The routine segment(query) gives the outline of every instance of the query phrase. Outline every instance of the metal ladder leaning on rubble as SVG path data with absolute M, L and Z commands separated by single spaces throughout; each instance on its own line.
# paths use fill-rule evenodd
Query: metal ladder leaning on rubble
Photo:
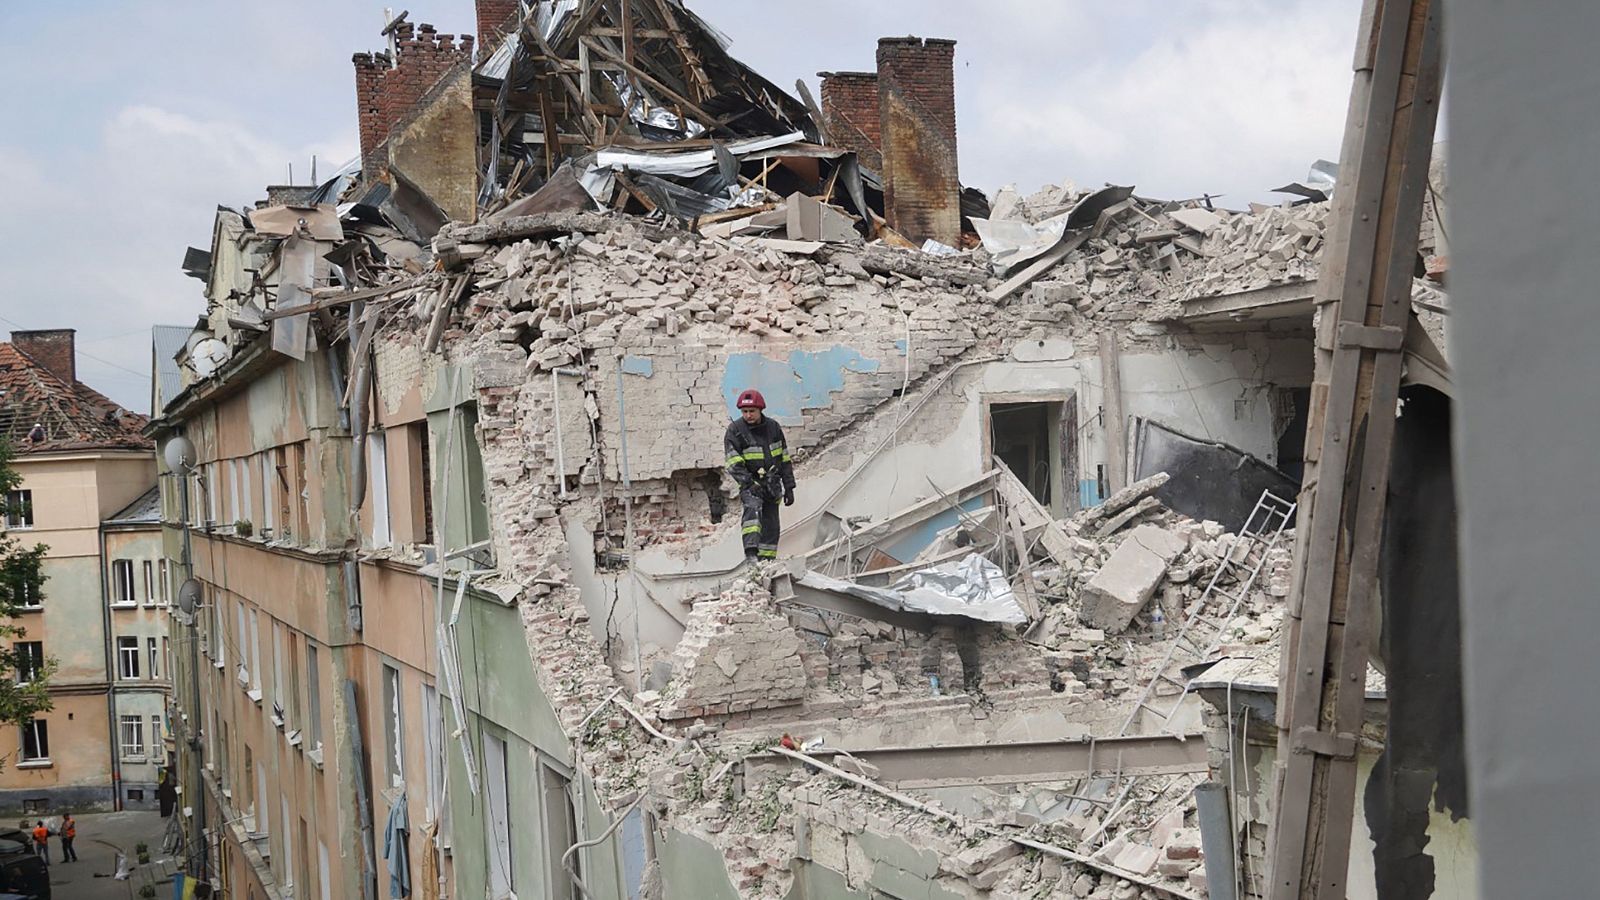
M 1237 616 L 1273 549 L 1279 545 L 1284 531 L 1293 520 L 1297 503 L 1284 500 L 1264 489 L 1242 528 L 1220 555 L 1217 568 L 1164 654 L 1154 676 L 1146 686 L 1119 732 L 1119 736 L 1126 736 L 1143 709 L 1159 717 L 1163 732 L 1187 697 L 1192 681 L 1172 672 L 1174 660 L 1180 650 L 1197 656 L 1194 662 L 1207 660 L 1222 644 L 1229 627 Z M 1162 682 L 1177 687 L 1181 690 L 1169 708 L 1163 710 L 1152 702 Z M 1219 617 L 1207 616 L 1208 606 L 1214 596 L 1228 602 L 1226 612 Z M 1241 568 L 1245 570 L 1244 578 L 1236 578 L 1234 587 L 1226 590 L 1220 586 L 1225 577 Z

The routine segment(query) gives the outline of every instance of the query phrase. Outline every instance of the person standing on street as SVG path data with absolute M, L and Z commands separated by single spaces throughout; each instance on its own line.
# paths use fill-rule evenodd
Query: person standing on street
M 50 833 L 45 821 L 41 819 L 36 824 L 32 831 L 35 852 L 41 859 L 45 865 L 49 866 L 48 838 Z
M 60 833 L 63 857 L 62 863 L 78 860 L 73 844 L 76 836 L 76 825 L 75 820 L 69 813 L 63 817 Z
M 793 505 L 795 484 L 792 462 L 781 426 L 763 413 L 766 407 L 763 395 L 755 389 L 746 389 L 738 396 L 736 404 L 740 417 L 732 421 L 725 433 L 726 467 L 739 486 L 742 506 L 741 537 L 747 561 L 775 559 L 780 532 L 779 503 Z

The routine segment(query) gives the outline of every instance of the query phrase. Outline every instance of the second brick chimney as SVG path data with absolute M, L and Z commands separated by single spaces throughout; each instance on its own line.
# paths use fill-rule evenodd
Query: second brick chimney
M 11 332 L 11 345 L 68 384 L 76 383 L 75 358 L 75 329 L 51 329 L 16 331 Z
M 889 226 L 919 243 L 929 238 L 954 247 L 960 239 L 960 214 L 954 97 L 954 39 L 880 38 L 877 51 L 878 89 L 885 209 Z
M 876 172 L 882 170 L 878 74 L 870 72 L 820 72 L 821 83 L 820 102 L 824 123 L 830 142 L 857 153 L 863 165 Z

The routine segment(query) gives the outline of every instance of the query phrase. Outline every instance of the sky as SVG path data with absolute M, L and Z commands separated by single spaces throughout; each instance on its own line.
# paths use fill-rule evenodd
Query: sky
M 252 205 L 268 184 L 307 180 L 313 156 L 324 178 L 358 151 L 351 53 L 383 48 L 384 5 L 366 0 L 285 0 L 256 4 L 190 0 L 82 0 L 72 3 L 0 3 L 0 30 L 14 37 L 0 60 L 0 96 L 8 123 L 0 132 L 0 175 L 7 185 L 0 217 L 0 335 L 21 328 L 76 328 L 79 378 L 132 410 L 148 412 L 152 324 L 192 325 L 205 308 L 200 284 L 178 268 L 187 246 L 208 247 L 215 207 Z M 746 0 L 687 0 L 688 6 L 732 39 L 731 53 L 787 90 L 801 77 L 817 93 L 817 71 L 873 70 L 877 37 L 909 35 L 955 39 L 959 162 L 962 183 L 991 192 L 1011 183 L 1026 194 L 1046 184 L 1134 184 L 1145 197 L 1221 196 L 1225 207 L 1281 200 L 1269 188 L 1304 178 L 1313 160 L 1337 157 L 1349 92 L 1359 0 L 966 0 L 822 0 L 782 5 Z M 474 31 L 473 0 L 386 0 L 446 34 Z

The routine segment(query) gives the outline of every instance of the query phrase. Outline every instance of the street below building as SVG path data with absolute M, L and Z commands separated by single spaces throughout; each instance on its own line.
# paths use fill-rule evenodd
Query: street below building
M 50 843 L 50 878 L 53 900 L 127 900 L 138 897 L 141 885 L 150 884 L 156 886 L 158 898 L 170 896 L 171 875 L 175 861 L 159 852 L 169 821 L 153 811 L 125 811 L 124 812 L 77 815 L 76 862 L 62 863 L 60 839 L 53 836 Z M 119 851 L 125 854 L 132 869 L 130 877 L 123 882 L 114 878 Z M 151 851 L 151 863 L 142 867 L 137 864 L 136 845 L 145 842 Z

